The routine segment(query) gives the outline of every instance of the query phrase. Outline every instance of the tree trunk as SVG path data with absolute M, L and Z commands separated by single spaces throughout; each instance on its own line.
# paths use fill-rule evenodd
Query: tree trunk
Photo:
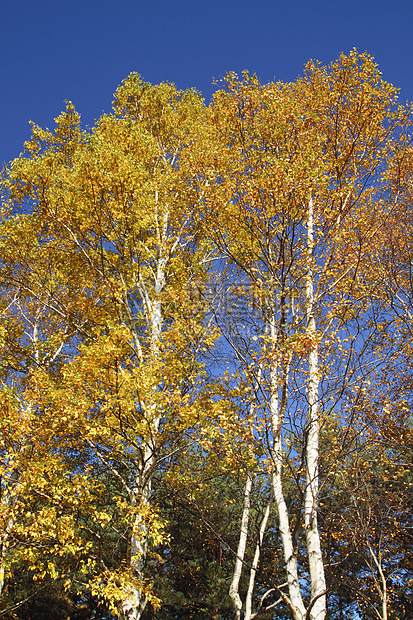
M 244 493 L 244 500 L 241 524 L 241 528 L 232 582 L 229 589 L 229 595 L 233 602 L 235 609 L 235 616 L 236 620 L 241 620 L 241 614 L 243 605 L 239 593 L 239 582 L 241 577 L 243 566 L 248 533 L 248 527 L 250 512 L 250 502 L 252 486 L 252 477 L 250 473 L 248 473 Z
M 307 337 L 310 344 L 308 384 L 308 433 L 306 449 L 306 466 L 305 515 L 305 523 L 306 541 L 311 585 L 310 620 L 324 620 L 326 612 L 326 586 L 320 539 L 317 520 L 317 507 L 319 486 L 318 471 L 320 423 L 318 402 L 319 396 L 319 376 L 318 347 L 314 311 L 315 303 L 314 294 L 313 251 L 314 247 L 313 200 L 310 199 L 308 208 L 307 241 L 306 292 Z
M 152 487 L 152 478 L 156 463 L 155 451 L 160 422 L 160 418 L 154 392 L 152 400 L 145 407 L 150 428 L 136 480 L 132 502 L 136 506 L 140 506 L 144 512 L 150 502 Z M 163 318 L 162 313 L 162 305 L 159 297 L 165 285 L 165 271 L 167 263 L 167 257 L 160 257 L 158 261 L 155 283 L 155 300 L 151 301 L 146 288 L 142 283 L 140 289 L 143 304 L 147 313 L 147 322 L 150 327 L 150 351 L 152 360 L 157 364 L 160 354 L 160 344 Z M 144 570 L 147 560 L 149 529 L 147 523 L 138 512 L 131 529 L 130 540 L 130 565 L 134 577 L 143 582 L 144 576 Z M 139 620 L 148 602 L 148 595 L 144 593 L 144 588 L 130 585 L 128 594 L 122 602 L 122 610 L 125 620 Z M 162 230 L 162 237 L 166 236 L 168 219 L 165 215 Z
M 299 585 L 297 561 L 297 551 L 294 544 L 290 526 L 288 511 L 283 491 L 282 480 L 283 451 L 282 446 L 282 413 L 280 409 L 279 395 L 278 366 L 276 362 L 275 350 L 277 338 L 277 329 L 274 315 L 271 319 L 270 329 L 273 352 L 270 373 L 270 412 L 274 446 L 272 456 L 273 461 L 271 478 L 273 491 L 279 519 L 279 530 L 283 547 L 289 596 L 284 598 L 289 605 L 293 615 L 294 620 L 305 620 L 306 612 Z M 283 381 L 287 381 L 287 377 L 283 377 Z

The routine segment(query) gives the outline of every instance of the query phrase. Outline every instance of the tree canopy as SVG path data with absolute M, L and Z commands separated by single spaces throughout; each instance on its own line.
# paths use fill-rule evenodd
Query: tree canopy
M 326 67 L 311 61 L 296 82 L 261 84 L 256 75 L 228 73 L 208 106 L 196 90 L 181 91 L 168 82 L 153 86 L 133 72 L 115 91 L 113 110 L 85 129 L 71 101 L 50 130 L 33 125 L 24 153 L 10 163 L 1 180 L 2 216 L 0 227 L 0 410 L 0 618 L 94 618 L 234 620 L 271 619 L 320 620 L 350 617 L 407 620 L 413 593 L 412 489 L 412 274 L 411 107 L 397 103 L 398 90 L 384 81 L 372 57 L 354 50 Z

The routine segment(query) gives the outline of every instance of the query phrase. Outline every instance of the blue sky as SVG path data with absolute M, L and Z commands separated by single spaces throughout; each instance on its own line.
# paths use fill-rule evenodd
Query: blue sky
M 276 80 L 293 81 L 310 58 L 327 64 L 354 47 L 374 55 L 386 80 L 401 88 L 401 100 L 413 99 L 413 37 L 411 33 L 413 21 L 413 0 L 208 0 L 72 0 L 65 2 L 58 0 L 2 0 L 0 8 L 1 37 L 0 42 L 0 165 L 18 156 L 30 134 L 29 119 L 42 126 L 53 126 L 53 120 L 64 107 L 64 99 L 72 100 L 86 125 L 91 125 L 102 112 L 110 110 L 112 95 L 118 84 L 132 71 L 137 71 L 149 82 L 172 81 L 180 88 L 197 87 L 208 101 L 213 91 L 212 79 L 224 76 L 227 71 L 247 69 L 258 74 L 262 81 Z

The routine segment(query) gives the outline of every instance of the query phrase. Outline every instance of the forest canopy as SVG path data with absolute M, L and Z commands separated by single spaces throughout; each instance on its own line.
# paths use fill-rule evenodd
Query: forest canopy
M 24 152 L 4 170 L 1 180 L 0 265 L 0 619 L 48 619 L 245 620 L 410 619 L 413 597 L 413 431 L 411 414 L 413 390 L 413 246 L 411 106 L 398 103 L 398 90 L 384 80 L 371 56 L 353 51 L 327 66 L 311 61 L 294 83 L 261 83 L 255 75 L 228 73 L 208 106 L 196 90 L 179 91 L 172 83 L 149 84 L 134 72 L 115 91 L 112 111 L 85 129 L 71 101 L 50 130 L 34 125 Z

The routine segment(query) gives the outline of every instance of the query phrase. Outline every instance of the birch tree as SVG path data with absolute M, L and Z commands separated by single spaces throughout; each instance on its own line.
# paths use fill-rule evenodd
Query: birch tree
M 2 330 L 0 348 L 1 383 L 0 396 L 1 418 L 0 466 L 1 494 L 1 571 L 0 590 L 3 609 L 16 610 L 33 598 L 45 583 L 57 577 L 71 581 L 76 564 L 81 565 L 85 542 L 73 526 L 70 514 L 74 502 L 70 498 L 85 481 L 78 471 L 73 473 L 73 462 L 65 449 L 59 450 L 56 446 L 53 423 L 47 415 L 38 416 L 31 384 L 31 374 L 37 367 L 54 372 L 67 335 L 59 316 L 52 316 L 45 302 L 44 291 L 37 291 L 36 298 L 18 289 L 7 277 L 10 266 L 7 256 L 7 241 L 3 240 L 1 291 L 2 315 Z M 25 566 L 26 584 L 9 605 L 9 583 L 21 566 Z M 20 247 L 17 243 L 14 247 L 13 260 L 17 271 L 21 271 Z M 56 523 L 56 508 L 68 498 L 62 519 Z M 88 493 L 93 493 L 93 480 L 81 493 L 86 504 Z M 40 574 L 43 585 L 37 584 L 30 577 Z M 60 555 L 56 554 L 54 544 L 59 539 Z M 9 231 L 13 244 L 17 227 Z M 46 280 L 51 274 L 45 274 Z
M 244 384 L 250 384 L 250 398 L 256 413 L 250 418 L 257 439 L 265 449 L 284 556 L 286 581 L 270 589 L 279 593 L 272 605 L 286 603 L 295 619 L 309 618 L 319 620 L 325 618 L 327 591 L 322 548 L 322 534 L 318 524 L 321 466 L 319 456 L 320 434 L 329 412 L 338 407 L 347 412 L 368 378 L 379 309 L 369 301 L 369 251 L 388 216 L 383 198 L 387 188 L 386 173 L 399 127 L 406 121 L 406 111 L 395 108 L 396 89 L 382 81 L 372 58 L 352 52 L 326 68 L 310 62 L 302 79 L 293 84 L 262 84 L 246 73 L 241 80 L 234 74 L 227 76 L 226 89 L 218 92 L 210 109 L 214 136 L 221 148 L 208 160 L 211 190 L 208 196 L 211 233 L 219 249 L 224 252 L 236 278 L 248 295 L 244 305 L 250 308 L 248 327 L 231 342 Z M 249 481 L 247 477 L 238 556 L 231 590 L 238 618 L 248 608 L 248 617 L 254 617 L 249 604 L 241 602 L 238 584 L 247 534 Z M 295 501 L 287 504 L 285 492 L 286 471 L 296 481 Z M 297 560 L 303 547 L 306 555 L 306 569 Z
M 24 154 L 12 162 L 3 179 L 0 260 L 0 365 L 2 421 L 1 460 L 0 590 L 6 590 L 7 576 L 27 562 L 33 582 L 59 582 L 68 593 L 87 592 L 123 618 L 147 618 L 160 603 L 154 578 L 164 579 L 156 550 L 161 542 L 168 567 L 194 566 L 167 550 L 169 526 L 165 521 L 176 488 L 182 509 L 190 512 L 189 526 L 180 530 L 171 516 L 170 539 L 198 527 L 197 541 L 219 535 L 219 590 L 231 556 L 234 561 L 222 610 L 232 603 L 236 620 L 290 614 L 296 620 L 323 620 L 327 617 L 339 536 L 329 493 L 347 483 L 354 522 L 358 526 L 381 604 L 376 615 L 389 618 L 389 582 L 381 550 L 365 525 L 375 522 L 376 505 L 367 516 L 348 468 L 360 429 L 395 429 L 408 433 L 411 390 L 411 155 L 407 134 L 410 110 L 396 106 L 397 90 L 383 80 L 371 56 L 354 51 L 326 67 L 311 61 L 296 82 L 261 84 L 255 76 L 229 74 L 207 111 L 197 91 L 178 91 L 172 84 L 149 85 L 134 73 L 116 90 L 112 114 L 103 115 L 91 130 L 82 130 L 79 116 L 70 102 L 52 130 L 35 127 Z M 219 523 L 217 503 L 225 497 L 229 504 L 222 512 L 231 524 Z M 208 293 L 209 280 L 218 283 L 219 296 Z M 214 596 L 210 596 L 211 613 L 221 613 Z
M 55 420 L 65 427 L 61 436 L 93 454 L 93 459 L 121 484 L 130 516 L 127 559 L 129 569 L 108 572 L 101 566 L 95 580 L 95 591 L 114 600 L 122 598 L 123 617 L 139 619 L 150 597 L 151 582 L 144 575 L 149 545 L 162 539 L 162 525 L 151 502 L 153 474 L 159 461 L 167 459 L 186 429 L 196 424 L 201 413 L 196 401 L 200 369 L 196 355 L 202 339 L 197 322 L 202 323 L 202 310 L 189 293 L 191 282 L 201 277 L 203 267 L 197 256 L 200 238 L 196 207 L 200 196 L 195 169 L 188 153 L 204 115 L 202 101 L 196 91 L 180 92 L 167 83 L 152 88 L 133 73 L 115 93 L 114 114 L 103 116 L 91 132 L 81 131 L 80 120 L 71 103 L 59 118 L 54 132 L 34 126 L 32 140 L 26 145 L 27 155 L 12 162 L 7 183 L 11 216 L 3 228 L 8 235 L 7 282 L 35 299 L 43 289 L 48 310 L 63 321 L 67 335 L 61 353 L 64 362 L 56 376 L 40 367 L 31 376 L 38 409 L 54 411 Z M 21 263 L 17 264 L 12 255 L 12 236 L 8 231 L 18 228 Z M 54 277 L 50 282 L 44 275 L 48 262 L 53 265 Z

